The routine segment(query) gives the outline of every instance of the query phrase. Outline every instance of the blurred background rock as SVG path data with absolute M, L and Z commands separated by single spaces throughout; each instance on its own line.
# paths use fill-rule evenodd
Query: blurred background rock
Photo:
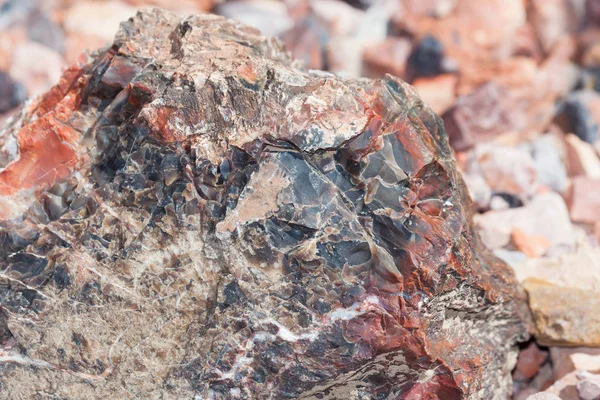
M 443 121 L 470 191 L 482 240 L 501 258 L 510 263 L 528 291 L 536 323 L 537 341 L 523 348 L 515 373 L 515 399 L 522 399 L 546 389 L 545 398 L 595 399 L 600 393 L 600 352 L 592 348 L 600 346 L 600 310 L 592 308 L 600 303 L 600 142 L 598 132 L 600 107 L 600 0 L 236 0 L 0 0 L 0 125 L 29 97 L 45 92 L 60 79 L 61 71 L 84 51 L 110 44 L 119 24 L 144 7 L 162 7 L 180 14 L 212 12 L 233 18 L 283 40 L 297 59 L 308 69 L 323 69 L 342 76 L 379 78 L 388 72 L 409 81 Z

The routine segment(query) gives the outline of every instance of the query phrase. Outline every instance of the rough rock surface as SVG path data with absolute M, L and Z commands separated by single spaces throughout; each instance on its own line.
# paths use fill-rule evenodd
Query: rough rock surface
M 540 344 L 548 346 L 556 345 L 561 346 L 600 346 L 600 317 L 597 312 L 600 305 L 600 295 L 599 291 L 583 290 L 578 288 L 558 286 L 539 279 L 530 278 L 523 283 L 528 293 L 529 301 L 536 329 L 536 339 Z
M 528 313 L 524 297 L 509 269 L 484 249 L 473 229 L 466 189 L 456 169 L 441 121 L 423 104 L 411 87 L 391 75 L 382 80 L 346 80 L 324 73 L 299 71 L 278 41 L 222 18 L 208 15 L 182 18 L 156 9 L 142 13 L 122 25 L 113 46 L 68 69 L 57 86 L 41 98 L 30 102 L 0 134 L 0 279 L 1 320 L 0 387 L 5 398 L 171 398 L 460 399 L 506 399 L 510 389 L 510 371 L 516 360 L 515 343 L 528 335 Z

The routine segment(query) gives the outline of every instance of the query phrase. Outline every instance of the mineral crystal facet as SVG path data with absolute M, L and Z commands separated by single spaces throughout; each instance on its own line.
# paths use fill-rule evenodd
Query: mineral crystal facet
M 528 315 L 524 297 L 509 269 L 485 249 L 474 232 L 466 190 L 454 162 L 441 121 L 421 101 L 410 86 L 390 75 L 381 80 L 347 80 L 322 72 L 301 70 L 277 40 L 218 16 L 202 15 L 181 19 L 174 14 L 155 10 L 143 12 L 121 25 L 113 45 L 68 69 L 54 89 L 28 104 L 0 134 L 0 336 L 0 389 L 3 398 L 57 397 L 62 398 L 339 399 L 505 399 L 510 390 L 510 371 L 516 360 L 515 344 L 528 335 Z

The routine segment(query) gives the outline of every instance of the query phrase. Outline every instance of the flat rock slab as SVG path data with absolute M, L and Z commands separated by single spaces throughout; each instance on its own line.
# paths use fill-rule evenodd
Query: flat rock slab
M 535 324 L 536 334 L 536 340 L 543 345 L 552 346 L 600 346 L 600 316 L 597 310 L 600 309 L 600 292 L 556 285 L 534 278 L 525 280 L 524 285 L 529 297 L 529 302 Z
M 473 228 L 467 191 L 456 168 L 442 123 L 402 80 L 389 76 L 382 80 L 347 80 L 322 72 L 300 70 L 279 41 L 220 17 L 205 15 L 182 18 L 156 9 L 144 12 L 122 24 L 113 45 L 67 69 L 55 89 L 28 104 L 0 134 L 0 320 L 0 386 L 6 398 L 57 397 L 61 398 L 340 399 L 505 399 L 510 391 L 510 371 L 516 360 L 516 343 L 528 337 L 528 308 L 512 272 L 482 246 Z

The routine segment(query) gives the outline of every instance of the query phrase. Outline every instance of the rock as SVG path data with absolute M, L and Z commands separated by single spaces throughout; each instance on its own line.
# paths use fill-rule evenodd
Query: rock
M 6 124 L 18 110 L 17 108 L 16 108 L 2 114 L 0 114 L 0 127 L 4 126 L 5 122 Z M 2 162 L 0 159 L 0 163 Z M 1 159 L 1 155 L 0 157 Z
M 600 179 L 592 179 L 583 176 L 579 176 L 572 179 L 572 184 L 569 192 L 568 199 L 569 208 L 571 217 L 574 222 L 579 222 L 593 224 L 600 220 Z
M 295 21 L 297 21 L 305 17 L 315 10 L 313 9 L 311 0 L 283 0 L 287 8 L 289 16 Z
M 366 13 L 339 0 L 320 0 L 316 1 L 306 2 L 306 9 L 296 17 L 295 26 L 280 36 L 291 50 L 294 58 L 304 61 L 307 67 L 313 69 L 322 69 L 326 67 L 336 71 L 345 70 L 352 63 L 350 70 L 353 76 L 358 76 L 360 72 L 360 59 L 363 46 L 358 40 L 352 40 L 356 37 Z M 347 49 L 350 53 L 342 55 L 342 60 L 327 60 L 328 51 L 334 50 L 334 43 L 338 39 L 347 45 L 354 46 Z M 292 16 L 302 8 L 297 2 L 287 2 L 287 12 Z
M 574 365 L 577 370 L 587 370 L 596 372 L 600 372 L 600 354 L 598 353 L 598 349 L 586 349 L 586 352 L 581 352 L 575 353 L 571 355 L 571 359 Z M 592 356 L 592 350 L 596 350 Z
M 558 380 L 544 392 L 546 393 L 556 395 L 562 400 L 580 400 L 577 391 L 576 387 L 578 380 L 577 376 L 577 372 L 572 372 L 574 373 L 569 374 Z
M 564 254 L 557 257 L 526 260 L 513 266 L 518 279 L 522 282 L 530 278 L 538 278 L 558 286 L 568 287 L 600 292 L 600 249 L 587 247 L 581 247 L 574 253 Z
M 537 36 L 544 50 L 548 53 L 560 38 L 565 36 L 570 31 L 576 29 L 576 16 L 570 4 L 570 0 L 533 0 L 529 2 L 529 17 L 536 31 Z
M 89 52 L 97 48 L 105 47 L 108 43 L 107 40 L 97 36 L 90 35 L 72 34 L 67 37 L 65 43 L 65 59 L 70 63 L 75 62 L 80 55 L 85 52 Z
M 497 257 L 501 259 L 509 265 L 514 268 L 518 265 L 528 260 L 528 258 L 525 254 L 520 251 L 512 250 L 501 249 L 495 249 L 494 253 Z
M 62 68 L 64 63 L 62 58 L 59 54 L 47 47 L 35 42 L 27 42 L 21 44 L 16 48 L 12 58 L 12 64 L 9 71 L 12 78 L 25 86 L 29 96 L 40 94 L 51 88 L 54 83 L 60 78 Z
M 390 18 L 398 13 L 399 4 L 394 1 L 382 1 L 372 0 L 378 3 L 376 6 L 369 7 L 366 11 L 363 18 L 356 31 L 355 38 L 360 41 L 365 45 L 381 42 L 387 37 L 389 36 L 390 26 Z
M 513 130 L 517 127 L 516 113 L 512 113 L 510 102 L 506 90 L 493 83 L 489 83 L 480 87 L 468 96 L 459 97 L 455 106 L 443 116 L 444 121 L 452 146 L 455 150 L 462 151 L 471 147 L 475 144 L 490 140 L 502 133 Z
M 476 148 L 474 154 L 475 159 L 474 164 L 470 168 L 469 172 L 479 171 L 494 193 L 506 193 L 522 200 L 530 198 L 537 192 L 537 171 L 536 166 L 530 154 L 522 149 L 505 146 L 500 146 L 493 144 L 483 144 Z M 507 198 L 509 204 L 511 204 L 511 199 Z
M 513 38 L 513 49 L 512 51 L 515 56 L 518 56 L 532 59 L 534 61 L 541 61 L 544 56 L 541 46 L 534 28 L 530 23 L 523 25 L 517 29 Z
M 600 375 L 595 375 L 585 371 L 578 374 L 577 376 L 579 380 L 577 384 L 577 389 L 579 396 L 580 400 L 596 400 L 600 398 Z
M 427 78 L 419 78 L 413 82 L 413 85 L 416 89 L 419 95 L 436 114 L 442 115 L 454 105 L 456 99 L 455 90 L 457 80 L 457 76 L 453 74 L 443 74 L 435 77 Z
M 600 305 L 600 292 L 557 286 L 531 277 L 523 283 L 528 295 L 530 308 L 533 315 L 536 333 L 535 334 L 537 342 L 546 346 L 600 346 L 600 316 L 596 311 Z
M 584 87 L 595 90 L 596 92 L 600 92 L 600 67 L 595 66 L 585 68 L 582 72 L 582 79 Z
M 527 397 L 527 400 L 561 400 L 561 398 L 555 395 L 550 393 L 541 392 Z
M 66 32 L 65 57 L 69 62 L 73 62 L 82 52 L 109 45 L 112 41 L 121 21 L 126 20 L 135 14 L 137 7 L 143 5 L 136 2 L 129 5 L 121 1 L 112 0 L 102 1 L 83 0 L 76 2 L 66 10 L 64 17 L 64 28 Z M 95 18 L 88 18 L 93 15 Z M 182 4 L 179 2 L 172 2 Z
M 583 88 L 583 92 L 587 93 L 591 90 L 597 93 L 600 92 L 600 63 L 595 62 L 592 58 L 592 60 L 587 60 L 588 65 L 584 64 L 584 66 L 581 71 L 581 75 L 579 84 Z M 598 124 L 598 115 L 596 112 L 596 107 L 594 107 L 588 111 L 594 112 L 594 119 Z M 599 57 L 600 59 L 600 54 L 596 55 L 588 55 L 588 58 Z M 597 43 L 598 41 L 595 37 L 592 43 Z M 590 49 L 590 51 L 595 50 L 595 49 Z M 600 48 L 597 50 L 600 51 Z M 583 61 L 584 63 L 587 61 Z M 596 102 L 592 103 L 595 104 Z
M 387 73 L 395 75 L 406 79 L 407 75 L 406 71 L 408 58 L 410 54 L 412 46 L 411 41 L 405 38 L 389 37 L 382 42 L 365 47 L 363 59 L 363 69 L 366 76 L 375 78 L 382 77 Z
M 200 12 L 208 12 L 212 10 L 215 5 L 215 0 L 179 0 L 175 2 L 171 0 L 125 0 L 129 3 L 138 8 L 152 6 L 170 10 L 183 16 L 188 14 Z
M 512 385 L 514 386 L 513 394 L 511 399 L 514 400 L 526 400 L 530 398 L 530 396 L 532 396 L 538 393 L 540 391 L 533 388 L 527 387 L 522 388 L 524 389 L 520 389 L 516 384 Z
M 441 18 L 428 12 L 426 5 L 429 1 L 423 2 L 416 0 L 410 0 L 411 4 L 425 3 L 423 8 L 420 4 L 412 8 L 405 8 L 405 12 L 399 12 L 395 14 L 392 23 L 398 32 L 406 31 L 420 38 L 428 34 L 440 41 L 446 56 L 456 61 L 459 70 L 468 65 L 479 65 L 503 59 L 512 53 L 512 40 L 517 32 L 526 22 L 525 4 L 520 0 L 487 0 L 486 2 L 470 1 L 444 2 L 449 4 L 441 14 L 447 17 Z M 438 0 L 438 4 L 443 2 Z
M 510 209 L 498 211 L 491 211 L 475 216 L 475 221 L 483 241 L 487 246 L 493 249 L 498 249 L 508 246 L 511 242 L 513 230 L 517 228 L 529 236 L 541 236 L 547 239 L 551 245 L 547 252 L 548 255 L 558 255 L 571 252 L 575 249 L 575 242 L 574 232 L 570 219 L 568 210 L 561 196 L 555 193 L 550 192 L 537 195 L 524 207 Z
M 21 104 L 26 98 L 26 90 L 19 82 L 15 82 L 7 73 L 0 71 L 0 113 L 4 113 L 9 111 Z
M 366 50 L 371 47 L 384 42 L 388 35 L 388 24 L 390 17 L 397 11 L 396 2 L 379 2 L 377 6 L 369 7 L 366 11 L 360 23 L 357 27 L 355 33 L 351 36 L 339 36 L 331 38 L 327 50 L 327 63 L 329 71 L 345 76 L 357 78 L 370 74 L 367 68 L 363 73 L 363 56 Z M 386 57 L 386 53 L 382 53 L 379 57 Z M 401 54 L 394 54 L 395 58 Z M 377 73 L 376 70 L 371 73 Z M 403 49 L 396 49 L 399 51 Z
M 439 18 L 447 17 L 457 6 L 458 0 L 406 0 L 401 2 L 403 7 L 403 11 L 409 15 L 428 16 Z
M 568 134 L 565 138 L 567 161 L 567 167 L 569 176 L 578 176 L 582 175 L 589 178 L 600 178 L 600 161 L 597 156 L 594 147 L 590 144 L 583 141 L 573 134 Z
M 433 36 L 427 35 L 415 46 L 408 60 L 409 75 L 411 80 L 420 77 L 429 77 L 441 74 L 443 71 L 444 49 L 442 44 Z
M 481 175 L 477 174 L 463 174 L 463 178 L 468 189 L 469 193 L 474 205 L 477 210 L 487 210 L 490 204 L 492 192 L 489 186 L 485 180 Z
M 243 1 L 229 1 L 218 4 L 215 10 L 216 13 L 253 27 L 259 30 L 266 35 L 280 35 L 289 30 L 293 27 L 294 22 L 288 14 L 285 3 L 275 0 L 245 0 Z
M 520 196 L 516 194 L 505 192 L 494 192 L 492 196 L 491 203 L 493 203 L 495 199 L 499 198 L 503 201 L 506 206 L 505 208 L 514 208 L 523 207 L 524 203 Z M 493 207 L 492 205 L 492 209 L 496 209 Z
M 548 362 L 544 362 L 535 376 L 531 380 L 519 382 L 515 381 L 515 388 L 523 387 L 525 389 L 515 393 L 513 391 L 513 400 L 524 400 L 529 396 L 543 391 L 550 387 L 555 381 L 552 376 L 552 370 L 553 366 Z M 524 391 L 523 395 L 520 394 Z
M 20 44 L 28 41 L 28 38 L 26 30 L 19 27 L 15 28 L 2 30 L 2 34 L 0 38 L 0 71 L 9 72 L 13 59 L 13 55 Z
M 594 118 L 595 115 L 590 111 L 594 110 L 597 115 L 600 101 L 600 95 L 592 91 L 581 91 L 572 94 L 562 103 L 556 114 L 555 121 L 562 129 L 565 132 L 574 134 L 586 143 L 594 143 L 598 138 L 598 120 Z
M 596 23 L 596 24 L 600 22 L 600 1 L 596 0 L 588 0 L 586 3 L 586 10 L 589 15 L 588 17 L 592 22 Z
M 577 50 L 575 41 L 567 36 L 562 38 L 555 44 L 551 53 L 540 65 L 530 86 L 521 88 L 521 91 L 513 95 L 518 97 L 516 102 L 525 112 L 525 127 L 522 131 L 530 132 L 529 135 L 536 134 L 545 130 L 555 117 L 557 103 L 576 87 L 580 77 L 580 70 L 571 62 Z
M 338 0 L 311 0 L 310 5 L 315 17 L 326 24 L 328 33 L 332 36 L 350 36 L 355 34 L 365 16 L 365 12 L 349 5 L 342 1 Z
M 508 398 L 517 342 L 528 337 L 528 313 L 525 297 L 508 267 L 482 247 L 474 231 L 466 192 L 439 119 L 427 108 L 409 85 L 392 76 L 376 81 L 345 79 L 318 71 L 299 70 L 278 40 L 261 36 L 253 29 L 215 15 L 198 15 L 183 19 L 162 10 L 145 11 L 121 25 L 113 46 L 68 69 L 55 89 L 28 105 L 10 126 L 20 144 L 19 153 L 0 173 L 0 300 L 4 338 L 16 344 L 1 351 L 0 384 L 6 398 L 30 398 L 39 395 L 67 398 L 331 398 Z
M 572 372 L 578 370 L 586 370 L 595 371 L 600 370 L 600 349 L 596 348 L 578 347 L 550 347 L 550 354 L 554 368 L 554 378 L 558 380 Z
M 551 246 L 550 241 L 545 237 L 541 235 L 529 235 L 520 229 L 515 227 L 512 232 L 512 241 L 516 249 L 520 251 L 530 258 L 535 258 L 543 256 Z
M 595 76 L 597 76 L 597 72 L 594 67 L 600 65 L 600 43 L 594 41 L 586 46 L 582 57 L 581 64 L 586 67 L 590 68 L 590 70 L 584 70 L 583 72 L 585 80 L 591 80 L 592 88 L 595 80 Z
M 81 0 L 74 3 L 73 6 L 69 7 L 64 17 L 64 28 L 69 36 L 77 36 L 92 37 L 101 39 L 108 44 L 112 41 L 115 33 L 119 27 L 119 24 L 135 14 L 136 8 L 127 5 L 121 1 L 109 0 L 100 2 L 91 0 Z M 89 16 L 95 16 L 91 19 Z
M 545 362 L 548 357 L 548 352 L 541 350 L 533 341 L 530 344 L 519 352 L 516 368 L 513 374 L 513 379 L 523 381 L 531 379 L 538 374 L 541 365 Z
M 468 95 L 472 93 L 479 87 L 487 83 L 492 83 L 501 87 L 507 92 L 506 97 L 510 94 L 522 92 L 525 88 L 529 88 L 539 72 L 539 67 L 535 60 L 529 57 L 519 56 L 515 56 L 492 63 L 482 65 L 476 64 L 475 65 L 469 64 L 461 68 L 460 73 L 460 80 L 456 90 L 459 95 Z M 511 99 L 512 102 L 520 102 L 517 97 Z
M 5 120 L 0 122 L 0 143 L 0 170 L 4 169 L 9 163 L 18 157 L 19 147 L 18 141 L 17 141 L 15 129 L 11 129 L 12 124 L 7 122 L 11 121 L 13 116 L 16 116 L 18 110 L 14 110 L 2 115 L 11 115 Z M 3 126 L 7 123 L 7 127 Z
M 318 20 L 310 16 L 308 16 L 300 21 L 291 29 L 281 35 L 282 40 L 291 50 L 293 55 L 297 60 L 302 61 L 307 68 L 314 69 L 322 69 L 325 65 L 325 49 L 329 39 L 328 33 Z
M 64 32 L 61 27 L 52 20 L 40 10 L 36 10 L 30 17 L 27 31 L 30 39 L 48 47 L 60 54 L 64 54 L 64 45 L 65 37 Z
M 363 61 L 364 43 L 358 39 L 354 38 L 347 38 L 333 38 L 330 40 L 327 48 L 326 61 L 329 70 L 339 76 L 357 78 L 363 76 Z
M 562 154 L 563 148 L 560 141 L 555 135 L 545 134 L 531 142 L 530 149 L 537 171 L 537 177 L 540 184 L 544 185 L 557 192 L 562 193 L 566 191 L 567 187 L 567 174 L 565 164 L 562 159 Z
M 505 196 L 501 195 L 493 194 L 490 200 L 490 210 L 496 211 L 505 210 L 512 208 L 516 208 L 515 207 L 511 207 L 510 200 L 514 198 L 514 196 Z M 521 206 L 523 205 L 522 202 L 518 205 Z
M 372 6 L 376 1 L 377 0 L 343 0 L 347 3 L 356 8 L 363 9 L 363 10 L 368 8 Z M 292 2 L 295 0 L 291 0 Z
M 30 16 L 37 8 L 37 0 L 3 0 L 0 4 L 2 11 L 0 14 L 0 30 L 4 30 L 12 25 L 23 24 L 27 21 Z

